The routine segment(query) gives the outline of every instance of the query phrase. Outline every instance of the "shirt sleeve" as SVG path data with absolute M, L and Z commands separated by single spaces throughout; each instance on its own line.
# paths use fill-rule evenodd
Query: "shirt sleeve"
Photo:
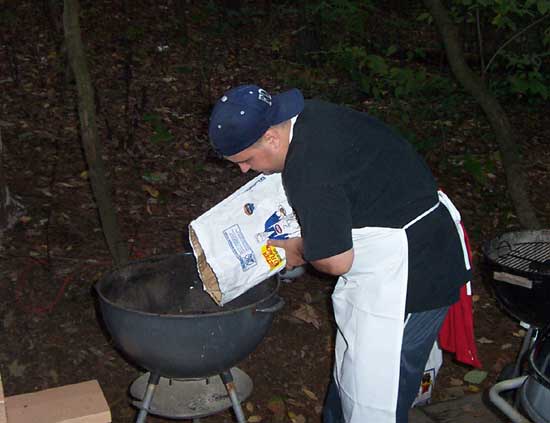
M 351 213 L 349 200 L 344 190 L 340 186 L 322 185 L 300 190 L 289 195 L 289 199 L 298 217 L 304 242 L 304 257 L 307 261 L 311 261 L 330 257 L 339 254 L 352 248 L 352 236 L 351 232 L 352 226 Z

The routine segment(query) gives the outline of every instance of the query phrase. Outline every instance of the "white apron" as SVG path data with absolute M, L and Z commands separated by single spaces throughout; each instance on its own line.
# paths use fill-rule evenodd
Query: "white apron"
M 448 208 L 463 241 L 464 236 L 460 224 L 460 214 L 444 193 L 439 192 L 439 202 L 400 229 L 377 227 L 368 227 L 352 230 L 355 259 L 349 272 L 339 278 L 332 297 L 335 317 L 338 329 L 336 338 L 334 375 L 339 391 L 345 423 L 395 423 L 399 382 L 400 360 L 408 277 L 408 242 L 405 230 L 443 204 Z M 469 265 L 465 247 L 462 241 L 465 261 Z

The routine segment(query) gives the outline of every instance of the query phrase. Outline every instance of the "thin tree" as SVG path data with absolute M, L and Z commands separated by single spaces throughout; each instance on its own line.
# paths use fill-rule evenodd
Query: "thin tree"
M 465 59 L 457 29 L 450 18 L 448 12 L 439 0 L 423 0 L 433 17 L 444 43 L 448 61 L 455 76 L 462 85 L 477 101 L 483 110 L 494 131 L 501 155 L 503 166 L 505 171 L 508 191 L 521 225 L 530 229 L 540 228 L 540 224 L 529 198 L 526 180 L 521 164 L 521 160 L 518 148 L 514 138 L 514 131 L 505 111 L 480 77 L 470 69 Z
M 105 168 L 102 156 L 102 145 L 99 141 L 96 122 L 94 93 L 83 47 L 79 22 L 79 0 L 65 0 L 63 19 L 65 38 L 69 61 L 76 83 L 78 95 L 78 107 L 82 142 L 92 189 L 98 209 L 103 232 L 109 249 L 116 266 L 124 265 L 128 260 L 128 251 L 126 243 L 122 240 L 116 215 L 110 193 L 110 186 L 105 175 Z

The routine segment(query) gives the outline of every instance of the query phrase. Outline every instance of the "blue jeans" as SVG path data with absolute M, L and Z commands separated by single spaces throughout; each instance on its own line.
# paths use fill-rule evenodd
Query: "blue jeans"
M 436 339 L 449 307 L 445 307 L 418 313 L 412 313 L 405 327 L 402 344 L 400 370 L 400 377 L 396 415 L 396 423 L 407 423 L 409 410 L 418 392 L 421 380 L 429 354 Z M 323 411 L 323 423 L 345 423 L 343 416 L 339 394 L 335 381 L 331 376 Z

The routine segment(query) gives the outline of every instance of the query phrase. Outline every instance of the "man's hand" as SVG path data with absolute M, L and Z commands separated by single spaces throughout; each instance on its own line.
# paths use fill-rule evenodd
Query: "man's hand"
M 305 264 L 305 261 L 303 257 L 303 239 L 300 237 L 297 237 L 284 240 L 278 240 L 270 239 L 267 241 L 267 245 L 285 249 L 286 259 L 286 268 L 290 270 L 295 267 Z
M 354 259 L 354 250 L 352 248 L 348 250 L 330 257 L 312 261 L 311 263 L 317 270 L 331 275 L 338 276 L 345 274 L 350 270 Z M 282 240 L 275 240 L 269 239 L 267 242 L 268 245 L 285 249 L 287 263 L 286 264 L 286 268 L 290 270 L 295 267 L 306 263 L 303 257 L 303 239 L 299 237 Z

